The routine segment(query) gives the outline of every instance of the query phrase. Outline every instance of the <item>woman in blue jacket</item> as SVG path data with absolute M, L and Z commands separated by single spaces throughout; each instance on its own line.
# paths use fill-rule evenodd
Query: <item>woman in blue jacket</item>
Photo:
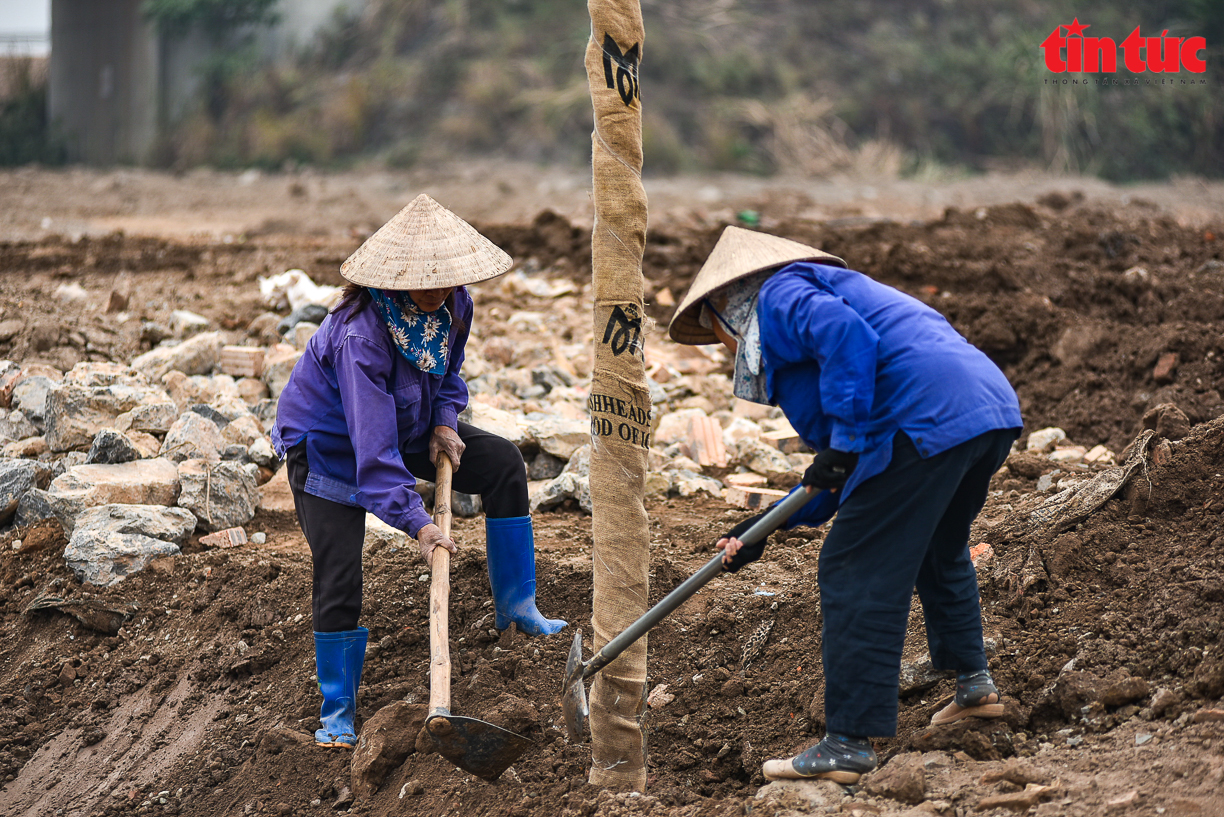
M 353 748 L 356 742 L 354 719 L 368 630 L 358 626 L 362 597 L 362 546 L 367 512 L 416 538 L 427 564 L 435 547 L 456 548 L 432 521 L 414 487 L 418 477 L 434 481 L 437 456 L 448 456 L 454 464 L 454 490 L 481 495 L 486 514 L 487 561 L 498 629 L 515 625 L 528 634 L 553 634 L 565 626 L 565 621 L 545 619 L 536 608 L 533 530 L 529 514 L 526 471 L 520 452 L 511 442 L 457 420 L 469 397 L 460 372 L 474 309 L 465 285 L 497 277 L 510 269 L 512 259 L 463 220 L 422 194 L 366 241 L 343 265 L 340 272 L 349 282 L 341 300 L 312 337 L 279 399 L 273 442 L 286 464 L 298 519 L 311 550 L 313 562 L 312 610 L 318 679 L 323 698 L 318 744 Z
M 744 399 L 780 407 L 801 437 L 817 453 L 798 490 L 824 490 L 788 522 L 818 526 L 837 514 L 818 557 L 827 734 L 818 744 L 791 758 L 765 762 L 763 772 L 768 779 L 821 777 L 849 784 L 877 765 L 869 738 L 896 735 L 900 660 L 914 588 L 921 599 L 933 665 L 957 674 L 956 699 L 932 719 L 938 725 L 971 716 L 998 717 L 1004 709 L 987 668 L 975 571 L 968 552 L 969 527 L 985 502 L 990 478 L 1003 463 L 1022 425 L 1017 397 L 1002 372 L 934 310 L 905 294 L 846 268 L 842 260 L 797 242 L 728 226 L 679 307 L 668 332 L 675 341 L 692 344 L 723 342 L 735 357 L 734 394 Z M 737 539 L 760 515 L 733 527 L 718 543 L 730 572 L 761 557 L 765 543 L 746 547 Z

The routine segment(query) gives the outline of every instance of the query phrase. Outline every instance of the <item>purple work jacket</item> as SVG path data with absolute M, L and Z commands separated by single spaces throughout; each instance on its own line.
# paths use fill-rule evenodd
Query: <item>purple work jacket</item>
M 449 363 L 445 375 L 432 375 L 415 368 L 394 345 L 385 324 L 370 305 L 346 322 L 349 311 L 329 313 L 306 347 L 278 401 L 277 416 L 271 436 L 276 452 L 283 458 L 287 449 L 305 440 L 309 474 L 305 487 L 307 493 L 345 505 L 363 508 L 388 524 L 415 537 L 420 528 L 432 521 L 414 488 L 416 480 L 404 464 L 402 452 L 425 452 L 434 426 L 456 428 L 458 414 L 466 407 L 469 393 L 460 373 L 473 312 L 473 300 L 465 287 L 458 287 L 454 294 L 455 312 L 449 337 Z

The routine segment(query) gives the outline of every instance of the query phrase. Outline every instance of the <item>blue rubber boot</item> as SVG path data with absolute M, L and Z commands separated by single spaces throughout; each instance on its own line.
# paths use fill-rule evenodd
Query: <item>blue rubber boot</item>
M 358 743 L 355 729 L 356 699 L 362 673 L 369 630 L 361 626 L 356 630 L 336 632 L 315 632 L 316 663 L 319 687 L 323 697 L 321 713 L 322 728 L 315 732 L 316 743 L 321 746 L 352 748 Z
M 521 631 L 531 635 L 554 634 L 566 626 L 568 622 L 544 618 L 535 606 L 536 588 L 533 529 L 530 516 L 492 519 L 486 518 L 487 561 L 496 614 L 495 625 L 498 630 L 505 630 L 513 621 Z

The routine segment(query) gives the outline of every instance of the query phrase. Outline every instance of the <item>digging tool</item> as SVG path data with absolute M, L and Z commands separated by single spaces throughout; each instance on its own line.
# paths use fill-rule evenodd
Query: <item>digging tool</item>
M 584 683 L 614 660 L 626 649 L 644 635 L 723 570 L 723 552 L 719 551 L 696 573 L 691 576 L 621 633 L 611 640 L 589 660 L 582 661 L 582 634 L 580 630 L 575 633 L 567 663 L 562 702 L 565 720 L 570 740 L 575 743 L 582 739 L 589 711 Z M 756 544 L 772 533 L 791 516 L 816 496 L 799 489 L 783 499 L 738 538 L 746 545 Z
M 430 688 L 429 711 L 423 731 L 437 752 L 458 767 L 487 781 L 493 782 L 526 751 L 534 745 L 532 741 L 520 735 L 479 719 L 454 715 L 449 711 L 451 671 L 448 636 L 448 616 L 450 551 L 439 547 L 434 549 L 432 559 L 430 597 Z M 444 453 L 438 457 L 435 497 L 435 522 L 448 538 L 451 530 L 451 481 L 453 464 Z

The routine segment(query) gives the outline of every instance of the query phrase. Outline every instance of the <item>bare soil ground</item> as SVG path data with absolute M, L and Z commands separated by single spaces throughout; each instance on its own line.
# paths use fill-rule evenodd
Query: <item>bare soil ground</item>
M 759 798 L 761 761 L 803 748 L 823 734 L 819 602 L 814 573 L 823 530 L 777 534 L 764 561 L 715 582 L 650 634 L 650 679 L 675 697 L 649 713 L 650 783 L 645 797 L 602 793 L 585 783 L 590 751 L 565 739 L 558 696 L 570 633 L 535 639 L 492 633 L 481 520 L 458 520 L 451 620 L 455 710 L 513 727 L 540 743 L 495 784 L 485 784 L 432 755 L 410 754 L 376 793 L 348 807 L 358 814 L 605 815 L 877 814 L 1224 815 L 1224 528 L 1224 192 L 1189 180 L 1136 193 L 1087 181 L 1015 178 L 921 186 L 910 183 L 782 184 L 749 179 L 659 181 L 645 265 L 651 316 L 666 323 L 663 289 L 682 294 L 725 222 L 741 209 L 756 209 L 771 230 L 844 256 L 851 265 L 932 304 L 1003 367 L 1020 394 L 1029 431 L 1056 424 L 1076 443 L 1123 451 L 1156 405 L 1176 403 L 1194 428 L 1159 430 L 1168 441 L 1135 486 L 1057 537 L 1022 536 L 1016 523 L 1042 494 L 1037 481 L 1079 471 L 1036 455 L 1015 455 L 999 476 L 972 539 L 994 548 L 979 570 L 993 668 L 1009 707 L 1005 719 L 932 729 L 926 724 L 952 688 L 949 679 L 902 695 L 898 738 L 876 743 L 885 765 L 860 788 L 776 792 Z M 310 557 L 279 479 L 267 485 L 265 507 L 247 529 L 267 532 L 267 543 L 220 551 L 190 544 L 169 573 L 147 570 L 105 590 L 80 586 L 64 566 L 59 526 L 6 531 L 0 539 L 0 808 L 7 816 L 328 814 L 349 783 L 349 755 L 312 746 L 318 706 L 309 618 Z M 584 180 L 558 171 L 489 167 L 417 175 L 234 175 L 16 171 L 0 177 L 4 239 L 0 246 L 0 357 L 67 368 L 81 360 L 127 360 L 149 346 L 141 324 L 185 307 L 238 330 L 263 311 L 255 277 L 298 267 L 325 284 L 364 235 L 422 189 L 474 220 L 529 272 L 581 281 L 590 275 Z M 428 693 L 427 585 L 417 555 L 385 547 L 367 552 L 364 624 L 372 631 L 358 721 L 394 701 L 424 702 Z M 713 540 L 744 513 L 708 497 L 650 503 L 652 596 L 658 599 L 708 559 Z M 536 517 L 541 608 L 579 625 L 589 619 L 591 519 L 568 505 Z M 555 302 L 491 287 L 477 290 L 476 342 L 503 335 L 526 349 L 539 339 L 491 316 L 555 309 Z M 125 607 L 131 614 L 119 635 L 105 635 L 66 615 L 25 610 L 44 592 Z M 121 272 L 133 278 L 138 306 L 123 324 L 99 309 Z M 922 770 L 924 795 L 889 785 L 885 773 L 910 765 Z M 916 604 L 906 659 L 927 651 Z M 989 797 L 1020 794 L 1029 785 L 1032 805 L 991 808 Z M 63 301 L 52 293 L 73 281 L 88 297 Z M 647 352 L 673 354 L 656 327 Z

